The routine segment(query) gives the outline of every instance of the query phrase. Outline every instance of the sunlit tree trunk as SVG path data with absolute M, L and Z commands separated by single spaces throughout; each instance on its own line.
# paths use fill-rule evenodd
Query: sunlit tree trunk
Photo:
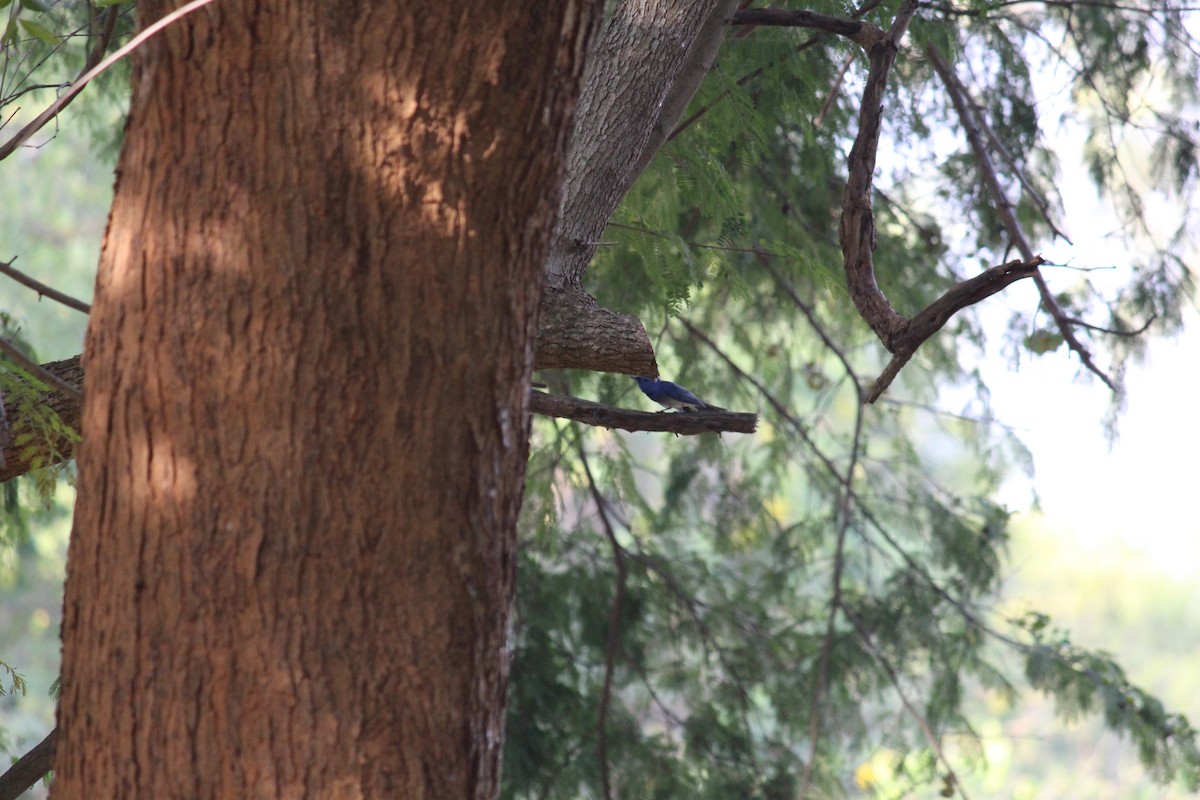
M 528 4 L 216 0 L 149 42 L 135 57 L 131 113 L 85 351 L 86 378 L 78 505 L 69 556 L 55 798 L 488 798 L 497 790 L 507 666 L 506 639 L 514 574 L 514 533 L 527 449 L 527 402 L 541 268 L 559 204 L 562 164 L 585 51 L 599 10 L 591 0 Z M 140 0 L 142 20 L 161 18 L 171 3 Z

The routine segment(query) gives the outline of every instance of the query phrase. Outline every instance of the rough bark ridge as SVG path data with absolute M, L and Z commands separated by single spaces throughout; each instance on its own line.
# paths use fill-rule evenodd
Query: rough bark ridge
M 513 585 L 514 535 L 527 449 L 528 392 L 542 264 L 557 215 L 566 142 L 586 49 L 601 9 L 590 0 L 542 5 L 363 2 L 331 7 L 316 0 L 221 0 L 151 40 L 134 60 L 132 109 L 88 333 L 79 498 L 69 556 L 55 798 L 493 797 L 496 793 L 507 668 L 506 632 Z M 142 0 L 143 19 L 161 17 L 171 3 Z

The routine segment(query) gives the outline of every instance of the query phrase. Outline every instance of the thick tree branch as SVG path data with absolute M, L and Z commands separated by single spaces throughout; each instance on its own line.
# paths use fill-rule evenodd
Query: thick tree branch
M 532 391 L 531 410 L 542 415 L 573 420 L 591 425 L 634 431 L 667 432 L 688 435 L 710 432 L 753 433 L 757 424 L 757 414 L 732 412 L 657 413 L 618 409 L 577 398 Z M 46 437 L 33 420 L 20 414 L 16 408 L 8 408 L 13 440 L 2 451 L 5 466 L 0 467 L 0 482 L 5 482 L 34 470 L 66 461 L 74 457 L 75 441 L 68 436 Z M 43 396 L 42 402 L 55 411 L 66 426 L 73 430 L 80 429 L 80 402 L 76 399 L 54 391 Z M 70 384 L 82 385 L 84 375 L 80 355 L 70 359 L 42 364 L 42 368 Z M 22 432 L 35 435 L 32 444 L 21 436 Z
M 582 278 L 609 219 L 642 170 L 665 141 L 709 67 L 728 27 L 725 23 L 736 6 L 736 0 L 664 0 L 658 3 L 620 2 L 589 58 L 570 150 L 559 223 L 548 259 L 535 361 L 537 368 L 575 367 L 636 374 L 657 375 L 652 346 L 638 318 L 603 309 L 583 290 Z
M 658 368 L 650 341 L 639 319 L 601 307 L 580 285 L 569 285 L 559 289 L 547 287 L 543 290 L 535 349 L 534 370 L 575 368 L 597 371 L 657 376 Z
M 753 433 L 757 424 L 757 414 L 708 410 L 687 413 L 665 412 L 643 412 L 616 408 L 573 397 L 533 391 L 531 398 L 531 411 L 547 416 L 568 419 L 594 426 L 630 431 L 667 432 L 679 435 L 693 435 L 712 432 Z
M 696 92 L 712 68 L 721 45 L 729 28 L 729 16 L 739 0 L 718 0 L 715 9 L 710 12 L 688 51 L 676 77 L 671 82 L 657 119 L 633 171 L 634 181 L 642 173 L 665 143 L 669 140 Z
M 55 751 L 57 729 L 54 729 L 37 745 L 11 766 L 0 778 L 0 800 L 15 800 L 46 775 L 52 768 Z

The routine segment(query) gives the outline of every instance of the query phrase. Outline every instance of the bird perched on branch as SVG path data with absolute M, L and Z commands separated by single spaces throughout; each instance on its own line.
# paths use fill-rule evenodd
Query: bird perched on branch
M 638 376 L 634 378 L 643 393 L 653 401 L 668 408 L 677 409 L 685 412 L 703 409 L 722 410 L 717 407 L 706 404 L 685 388 L 666 380 Z

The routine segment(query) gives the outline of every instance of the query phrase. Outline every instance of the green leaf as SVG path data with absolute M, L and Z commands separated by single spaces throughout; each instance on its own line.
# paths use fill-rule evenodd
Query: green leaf
M 59 37 L 41 24 L 33 20 L 19 19 L 18 22 L 25 31 L 39 40 L 50 45 L 58 45 L 60 41 Z

